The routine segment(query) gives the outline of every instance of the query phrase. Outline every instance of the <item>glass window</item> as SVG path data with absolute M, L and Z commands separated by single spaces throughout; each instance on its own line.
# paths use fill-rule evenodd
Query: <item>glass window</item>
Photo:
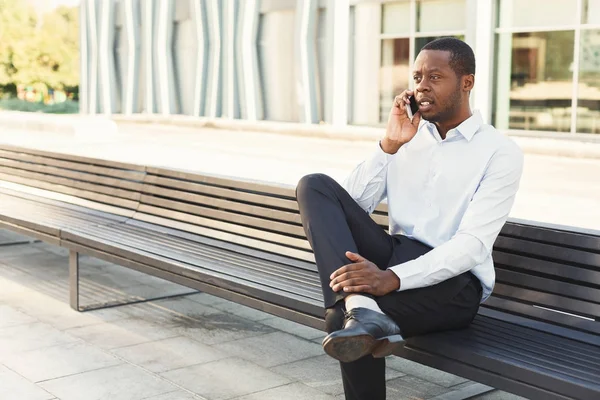
M 503 28 L 508 27 L 530 27 L 551 26 L 575 24 L 580 23 L 576 19 L 576 13 L 577 1 L 571 0 L 553 0 L 550 2 L 547 0 L 500 0 L 499 5 L 499 27 Z
M 432 32 L 464 30 L 466 27 L 466 23 L 465 0 L 421 0 L 418 4 L 417 32 Z
M 584 30 L 581 32 L 580 51 L 579 78 L 578 89 L 577 126 L 577 131 L 584 133 L 600 133 L 600 30 Z
M 402 38 L 400 39 L 386 39 L 382 40 L 380 76 L 380 121 L 386 121 L 395 96 L 399 94 L 409 87 L 409 38 Z
M 404 1 L 406 2 L 390 3 L 384 4 L 382 8 L 382 33 L 387 34 L 404 34 L 408 35 L 410 31 L 410 1 Z
M 589 24 L 600 24 L 600 0 L 585 0 L 584 3 L 583 15 L 584 21 L 582 22 Z
M 497 70 L 496 103 L 494 119 L 497 128 L 501 128 L 568 132 L 570 130 L 571 112 L 574 36 L 574 31 L 553 31 L 551 32 L 521 33 L 503 33 L 498 35 L 496 66 Z

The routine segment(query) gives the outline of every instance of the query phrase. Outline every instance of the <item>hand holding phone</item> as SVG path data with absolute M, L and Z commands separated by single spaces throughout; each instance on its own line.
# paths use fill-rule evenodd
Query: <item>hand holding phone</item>
M 414 97 L 414 92 L 410 90 L 405 90 L 399 95 L 395 97 L 393 106 L 390 111 L 386 132 L 384 137 L 380 142 L 380 146 L 384 152 L 391 154 L 395 154 L 402 146 L 410 141 L 416 135 L 421 119 L 421 114 L 417 103 Z

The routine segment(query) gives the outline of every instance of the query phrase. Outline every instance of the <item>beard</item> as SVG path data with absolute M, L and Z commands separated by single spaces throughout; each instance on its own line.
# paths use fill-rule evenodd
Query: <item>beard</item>
M 461 109 L 462 103 L 460 88 L 460 84 L 459 84 L 448 100 L 444 102 L 444 108 L 437 112 L 433 114 L 429 115 L 423 115 L 423 118 L 430 122 L 435 123 L 443 122 L 449 120 Z

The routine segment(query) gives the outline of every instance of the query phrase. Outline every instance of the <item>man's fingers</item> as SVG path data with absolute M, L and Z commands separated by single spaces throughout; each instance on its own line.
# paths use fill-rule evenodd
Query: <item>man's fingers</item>
M 367 285 L 359 285 L 357 286 L 347 286 L 343 288 L 344 292 L 351 293 L 370 293 L 372 290 L 371 286 Z
M 414 115 L 411 122 L 413 126 L 414 126 L 418 127 L 420 123 L 421 119 L 421 115 L 420 111 L 417 111 Z
M 345 254 L 348 259 L 356 263 L 359 262 L 365 261 L 365 258 L 356 253 L 350 252 L 348 250 Z
M 358 270 L 363 268 L 360 264 L 356 263 L 351 263 L 353 264 L 348 264 L 339 268 L 339 269 L 335 271 L 330 275 L 330 279 L 333 279 L 343 274 L 351 271 Z
M 362 277 L 355 277 L 357 278 L 352 278 L 346 279 L 335 284 L 330 284 L 333 290 L 337 292 L 338 291 L 346 288 L 347 287 L 359 286 L 364 285 L 369 285 L 369 284 L 368 280 L 367 280 Z

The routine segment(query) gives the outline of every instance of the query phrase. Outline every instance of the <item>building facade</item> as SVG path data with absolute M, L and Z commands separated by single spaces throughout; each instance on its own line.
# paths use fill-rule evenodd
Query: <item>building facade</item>
M 188 115 L 199 117 L 282 121 L 317 124 L 378 126 L 384 124 L 394 96 L 412 85 L 411 70 L 414 57 L 427 42 L 442 36 L 454 36 L 465 40 L 475 51 L 477 63 L 476 86 L 471 99 L 473 107 L 479 109 L 487 120 L 500 129 L 510 131 L 551 132 L 563 134 L 600 133 L 600 0 L 199 0 L 81 0 L 81 109 L 83 113 Z

